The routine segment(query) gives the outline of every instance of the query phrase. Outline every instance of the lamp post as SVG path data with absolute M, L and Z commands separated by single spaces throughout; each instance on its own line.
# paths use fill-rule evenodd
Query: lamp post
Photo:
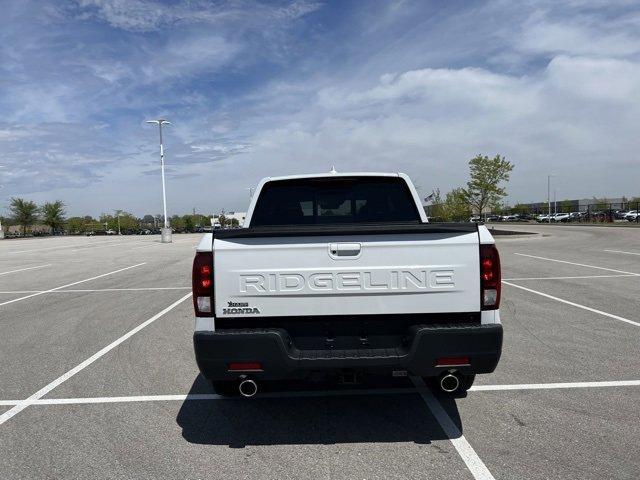
M 550 178 L 556 176 L 553 174 L 549 174 L 547 175 L 548 179 L 548 190 L 547 194 L 548 212 L 548 223 L 551 223 L 551 210 L 550 191 Z
M 4 231 L 2 227 L 1 218 L 0 221 L 0 240 L 4 239 L 5 237 Z M 4 168 L 4 166 L 2 165 L 0 165 L 0 168 Z M 2 184 L 1 186 L 0 184 L 0 189 L 3 188 Z
M 120 218 L 121 210 L 118 210 L 116 211 L 117 215 L 117 219 L 118 233 L 119 237 L 121 235 Z
M 161 229 L 161 243 L 171 243 L 172 240 L 171 235 L 171 229 L 169 226 L 167 215 L 166 198 L 165 176 L 164 167 L 164 152 L 163 145 L 162 126 L 171 124 L 170 122 L 161 118 L 156 120 L 149 120 L 145 123 L 157 124 L 159 128 L 160 148 L 161 171 L 162 183 L 163 206 L 164 222 L 164 228 Z

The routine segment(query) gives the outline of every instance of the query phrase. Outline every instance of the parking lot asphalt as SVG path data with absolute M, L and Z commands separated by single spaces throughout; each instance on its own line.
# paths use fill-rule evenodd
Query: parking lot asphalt
M 199 235 L 175 235 L 173 244 L 160 244 L 158 237 L 74 237 L 0 241 L 0 450 L 0 479 L 39 478 L 431 478 L 637 479 L 640 471 L 640 355 L 640 229 L 623 228 L 529 225 L 509 225 L 509 229 L 539 233 L 532 236 L 498 237 L 504 279 L 501 315 L 506 335 L 501 362 L 493 374 L 480 376 L 466 398 L 454 399 L 435 396 L 418 381 L 375 379 L 356 386 L 305 383 L 276 385 L 253 400 L 219 399 L 199 376 L 192 348 L 193 313 L 189 293 L 191 260 Z

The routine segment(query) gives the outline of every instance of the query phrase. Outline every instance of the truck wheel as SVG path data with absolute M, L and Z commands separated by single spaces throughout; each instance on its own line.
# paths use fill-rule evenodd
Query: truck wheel
M 221 396 L 232 396 L 238 394 L 237 382 L 233 381 L 212 381 L 211 383 L 215 393 Z

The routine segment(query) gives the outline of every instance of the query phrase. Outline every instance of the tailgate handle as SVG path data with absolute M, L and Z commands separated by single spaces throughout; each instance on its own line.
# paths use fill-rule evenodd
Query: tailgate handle
M 361 251 L 361 243 L 349 242 L 351 243 L 332 243 L 329 245 L 330 255 L 333 257 L 356 257 L 360 255 Z

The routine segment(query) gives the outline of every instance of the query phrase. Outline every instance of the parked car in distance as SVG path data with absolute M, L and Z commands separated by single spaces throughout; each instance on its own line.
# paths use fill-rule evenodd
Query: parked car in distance
M 501 221 L 509 221 L 511 222 L 520 220 L 518 219 L 520 218 L 516 215 L 504 215 L 502 216 L 501 217 Z
M 541 214 L 536 217 L 536 220 L 538 223 L 549 222 L 549 215 L 545 214 Z
M 469 222 L 473 222 L 475 223 L 482 222 L 482 218 L 479 216 L 475 215 L 470 217 Z
M 116 235 L 117 232 L 115 230 L 109 229 L 105 231 L 106 235 Z
M 552 216 L 552 222 L 568 222 L 570 218 L 570 214 L 568 213 L 557 213 Z
M 632 222 L 637 221 L 638 217 L 640 214 L 637 210 L 631 210 L 625 214 L 624 219 Z

